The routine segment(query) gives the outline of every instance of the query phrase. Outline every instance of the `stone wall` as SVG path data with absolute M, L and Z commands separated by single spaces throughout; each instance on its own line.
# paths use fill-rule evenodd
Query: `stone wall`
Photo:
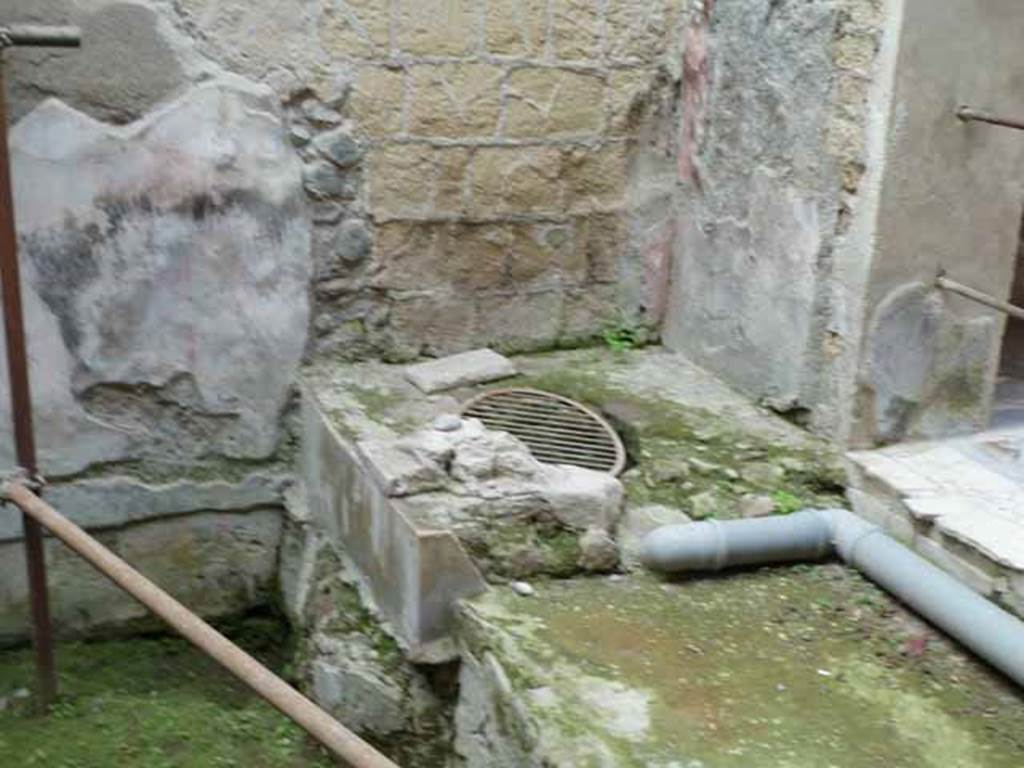
M 676 21 L 672 1 L 587 3 L 504 0 L 446 0 L 442 2 L 337 2 L 308 18 L 320 51 L 335 67 L 344 62 L 348 95 L 325 104 L 313 86 L 292 92 L 293 137 L 306 161 L 307 186 L 318 201 L 316 338 L 318 349 L 348 356 L 377 352 L 394 359 L 442 353 L 487 343 L 508 350 L 545 347 L 589 338 L 617 320 L 620 307 L 639 323 L 657 322 L 651 287 L 643 273 L 643 240 L 667 218 L 667 211 L 650 213 L 648 201 L 665 193 L 639 169 L 641 126 L 659 106 L 666 77 L 660 68 Z M 333 165 L 349 168 L 348 184 L 325 184 Z
M 685 25 L 679 121 L 679 228 L 665 336 L 668 345 L 686 352 L 748 394 L 781 411 L 812 418 L 826 428 L 836 405 L 829 390 L 832 361 L 843 341 L 844 284 L 836 274 L 834 252 L 845 236 L 855 210 L 867 159 L 865 139 L 883 18 L 882 0 L 813 0 L 809 2 L 693 2 Z
M 82 52 L 15 52 L 11 57 L 15 117 L 52 94 L 102 120 L 126 123 L 202 79 L 226 70 L 272 86 L 288 113 L 291 140 L 305 164 L 305 184 L 315 215 L 316 310 L 313 324 L 317 349 L 342 356 L 406 358 L 488 343 L 512 350 L 579 342 L 617 323 L 656 326 L 662 310 L 672 232 L 670 138 L 681 0 L 582 2 L 571 0 L 434 0 L 427 2 L 178 0 L 44 0 L 40 3 L 17 0 L 12 16 L 32 21 L 78 21 L 87 34 Z
M 966 0 L 936 6 L 924 0 L 814 0 L 807 2 L 694 2 L 685 21 L 678 134 L 679 221 L 664 339 L 751 396 L 843 442 L 862 446 L 976 430 L 987 425 L 1004 323 L 1001 316 L 934 288 L 939 270 L 1000 298 L 1010 295 L 1021 210 L 1021 144 L 1011 132 L 956 120 L 956 108 L 965 102 L 1019 110 L 1020 98 L 1011 84 L 1021 77 L 1019 62 L 1005 58 L 1021 22 L 1012 1 L 979 6 Z
M 191 45 L 156 10 L 137 4 L 77 4 L 87 41 L 78 61 L 72 53 L 9 52 L 13 115 L 21 117 L 9 132 L 38 450 L 48 499 L 205 615 L 238 613 L 273 598 L 282 491 L 290 479 L 294 446 L 287 416 L 292 411 L 294 378 L 305 351 L 310 318 L 311 222 L 299 161 L 289 143 L 279 101 L 270 88 L 185 56 Z M 73 559 L 54 546 L 50 557 L 57 629 L 72 632 L 137 623 L 143 612 L 100 579 L 83 579 Z M 0 546 L 9 577 L 0 593 L 0 639 L 16 638 L 26 625 L 20 521 L 11 513 L 0 516 Z M 6 376 L 0 380 L 0 467 L 14 465 Z M 70 3 L 17 4 L 18 20 L 62 21 Z
M 305 163 L 306 186 L 315 208 L 315 349 L 348 358 L 374 356 L 401 359 L 488 344 L 511 350 L 578 342 L 617 322 L 656 325 L 670 216 L 666 186 L 643 164 L 646 155 L 665 151 L 668 142 L 654 130 L 671 104 L 666 52 L 674 46 L 678 0 L 583 3 L 567 0 L 436 0 L 299 2 L 188 0 L 173 5 L 173 20 L 196 41 L 199 52 L 226 68 L 271 84 L 288 108 L 292 139 Z
M 381 2 L 290 0 L 12 0 L 2 20 L 82 26 L 81 50 L 12 50 L 5 55 L 13 128 L 11 135 L 41 464 L 61 509 L 95 530 L 144 532 L 169 517 L 275 508 L 290 477 L 294 437 L 288 426 L 294 374 L 304 355 L 406 358 L 486 344 L 517 350 L 579 342 L 612 325 L 655 327 L 663 307 L 672 223 L 672 123 L 679 1 L 464 0 Z M 20 527 L 14 518 L 0 524 L 0 541 L 16 542 Z M 0 464 L 13 464 L 10 440 L 0 442 Z M 0 390 L 0 423 L 6 423 L 6 393 Z

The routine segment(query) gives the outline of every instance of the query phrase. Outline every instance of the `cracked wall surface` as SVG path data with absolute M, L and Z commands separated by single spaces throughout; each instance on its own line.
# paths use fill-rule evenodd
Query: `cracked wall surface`
M 848 228 L 867 161 L 865 143 L 871 89 L 884 18 L 881 0 L 816 0 L 806 3 L 754 1 L 741 2 L 692 2 L 685 24 L 678 134 L 679 220 L 665 337 L 667 344 L 688 353 L 746 393 L 779 410 L 827 422 L 829 405 L 821 387 L 835 350 L 842 305 L 835 297 L 834 252 Z
M 939 270 L 1000 298 L 1009 296 L 1021 208 L 1021 144 L 1011 132 L 958 122 L 954 112 L 963 103 L 998 104 L 1012 112 L 1020 100 L 1012 85 L 1022 74 L 1009 41 L 1020 35 L 1020 17 L 1012 3 L 953 2 L 940 7 L 917 0 L 844 0 L 719 2 L 692 2 L 684 21 L 678 124 L 678 227 L 664 339 L 754 398 L 844 443 L 862 446 L 976 430 L 987 425 L 1004 318 L 933 288 Z
M 288 142 L 279 101 L 269 87 L 219 70 L 195 57 L 185 62 L 189 43 L 153 8 L 135 3 L 45 3 L 16 9 L 19 21 L 61 21 L 48 15 L 76 11 L 86 37 L 84 62 L 46 52 L 11 53 L 13 114 L 21 116 L 9 133 L 38 451 L 49 499 L 71 518 L 103 536 L 135 565 L 193 596 L 195 609 L 210 616 L 236 613 L 273 597 L 282 489 L 289 483 L 293 439 L 288 425 L 295 374 L 305 351 L 310 316 L 311 222 L 299 160 Z M 58 630 L 72 632 L 136 623 L 137 615 L 117 595 L 82 582 L 82 605 L 75 608 L 73 566 L 54 550 L 52 574 Z M 0 598 L 1 635 L 13 638 L 26 627 L 24 580 L 13 578 Z M 10 568 L 22 568 L 17 516 L 0 519 L 0 546 L 10 551 Z M 6 376 L 0 384 L 0 422 L 11 423 Z M 0 441 L 0 464 L 15 464 L 10 438 Z M 125 57 L 142 59 L 139 68 L 126 67 Z

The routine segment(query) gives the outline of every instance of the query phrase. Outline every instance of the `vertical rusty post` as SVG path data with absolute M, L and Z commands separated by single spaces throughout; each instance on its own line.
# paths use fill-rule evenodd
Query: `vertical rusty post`
M 0 57 L 0 288 L 2 292 L 11 407 L 16 455 L 19 466 L 34 478 L 37 473 L 27 355 L 22 307 L 7 133 L 3 64 Z M 32 628 L 38 680 L 38 700 L 45 711 L 53 703 L 57 694 L 57 677 L 54 658 L 42 529 L 36 521 L 22 514 L 30 596 Z M 0 56 L 4 47 L 0 41 Z

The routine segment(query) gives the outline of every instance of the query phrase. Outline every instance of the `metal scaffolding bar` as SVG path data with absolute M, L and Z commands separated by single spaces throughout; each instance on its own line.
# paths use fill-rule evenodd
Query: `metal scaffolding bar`
M 29 25 L 0 25 L 0 288 L 2 295 L 10 394 L 16 458 L 20 468 L 34 478 L 38 473 L 33 431 L 32 406 L 21 296 L 21 288 L 10 171 L 2 55 L 4 49 L 15 46 L 48 47 L 79 47 L 82 33 L 76 28 Z M 45 711 L 56 699 L 58 684 L 54 655 L 42 530 L 35 521 L 23 514 L 23 526 L 38 684 L 38 700 Z
M 958 108 L 957 117 L 964 122 L 982 122 L 994 125 L 1020 130 L 1024 130 L 1024 119 L 1013 118 L 997 115 L 987 112 L 981 110 L 977 110 L 967 106 Z
M 118 586 L 162 619 L 185 638 L 224 667 L 260 696 L 296 723 L 335 755 L 355 768 L 399 768 L 394 763 L 217 631 L 41 499 L 20 482 L 14 481 L 4 485 L 3 495 L 27 516 L 46 529 Z
M 11 182 L 4 93 L 3 64 L 0 60 L 0 287 L 2 294 L 11 408 L 16 456 L 19 465 L 31 478 L 37 475 L 27 353 L 23 318 Z M 54 656 L 42 530 L 34 520 L 23 515 L 24 540 L 30 597 L 32 630 L 37 672 L 38 699 L 44 711 L 54 702 L 57 692 L 57 677 Z
M 941 275 L 937 279 L 938 287 L 954 293 L 1002 312 L 1018 319 L 1024 320 L 1024 308 L 1000 300 L 990 295 Z

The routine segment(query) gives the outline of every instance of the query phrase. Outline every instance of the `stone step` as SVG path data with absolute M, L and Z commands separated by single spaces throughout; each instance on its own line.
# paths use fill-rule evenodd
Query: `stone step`
M 1024 464 L 1021 459 L 1024 442 L 1024 429 L 1006 429 L 940 441 L 901 445 L 849 454 L 850 502 L 860 515 L 884 527 L 889 533 L 978 592 L 997 601 L 1016 614 L 1024 616 Z

